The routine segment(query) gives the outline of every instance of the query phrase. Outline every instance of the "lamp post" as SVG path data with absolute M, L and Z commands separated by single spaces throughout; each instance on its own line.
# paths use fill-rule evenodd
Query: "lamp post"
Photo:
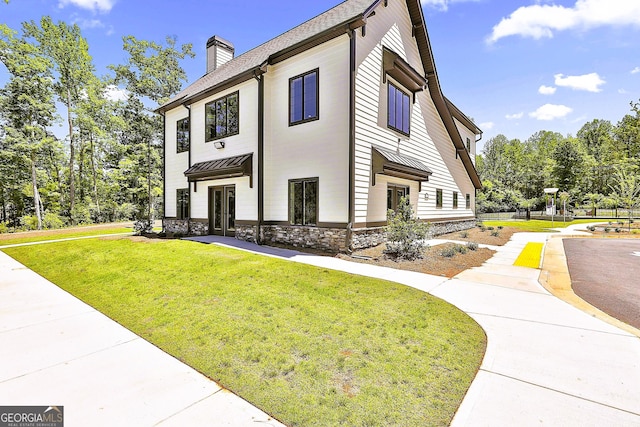
M 544 191 L 545 194 L 549 194 L 552 195 L 551 215 L 552 219 L 552 229 L 554 225 L 555 202 L 555 196 L 559 189 L 557 188 L 545 188 Z

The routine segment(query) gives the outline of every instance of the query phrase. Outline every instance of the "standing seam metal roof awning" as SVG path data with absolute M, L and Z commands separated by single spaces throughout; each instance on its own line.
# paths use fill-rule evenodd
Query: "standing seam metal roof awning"
M 423 163 L 417 159 L 375 146 L 372 146 L 372 183 L 375 187 L 375 178 L 377 173 L 416 181 L 420 183 L 424 181 L 428 181 L 433 172 Z
M 250 177 L 250 187 L 253 188 L 253 183 L 252 174 L 253 170 L 252 163 L 253 153 L 221 159 L 197 163 L 192 166 L 183 173 L 190 182 L 246 176 Z

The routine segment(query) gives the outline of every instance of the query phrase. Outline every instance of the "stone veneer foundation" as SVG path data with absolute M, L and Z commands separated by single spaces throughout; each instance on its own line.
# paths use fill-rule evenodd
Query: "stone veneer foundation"
M 296 247 L 319 249 L 334 252 L 347 252 L 346 245 L 348 230 L 340 228 L 327 228 L 281 225 L 265 225 L 261 227 L 261 244 L 284 244 Z M 385 227 L 376 227 L 351 230 L 351 249 L 356 250 L 376 246 L 386 241 Z M 191 220 L 163 219 L 164 232 L 183 235 L 208 235 L 208 222 L 201 220 Z M 476 225 L 476 219 L 465 219 L 439 222 L 432 222 L 429 232 L 429 237 L 434 237 L 440 235 L 472 228 Z M 256 242 L 257 230 L 256 225 L 237 225 L 235 237 L 240 240 Z

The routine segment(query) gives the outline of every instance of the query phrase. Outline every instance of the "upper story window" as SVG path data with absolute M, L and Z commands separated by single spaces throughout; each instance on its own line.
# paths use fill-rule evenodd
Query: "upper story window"
M 209 141 L 238 134 L 239 132 L 239 92 L 235 92 L 226 96 L 213 101 L 205 105 L 205 140 Z
M 177 153 L 185 152 L 189 150 L 190 139 L 189 128 L 189 118 L 183 118 L 185 119 L 178 120 L 176 125 L 177 131 L 176 139 L 177 143 Z
M 470 138 L 466 138 L 466 143 L 467 151 L 470 152 L 471 152 L 471 142 Z
M 471 208 L 471 198 L 470 194 L 466 194 L 465 206 L 467 210 Z
M 290 126 L 311 121 L 318 120 L 319 116 L 319 93 L 318 76 L 319 70 L 317 69 L 289 79 L 289 112 L 290 116 L 289 121 Z
M 392 83 L 388 83 L 388 127 L 405 135 L 409 136 L 410 132 L 410 125 L 411 111 L 410 107 L 411 103 L 410 96 L 402 90 Z

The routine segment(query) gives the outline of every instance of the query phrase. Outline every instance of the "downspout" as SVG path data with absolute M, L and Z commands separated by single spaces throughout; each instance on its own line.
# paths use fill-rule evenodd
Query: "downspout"
M 165 223 L 166 215 L 166 113 L 161 111 L 163 126 L 162 142 L 163 150 L 163 167 L 162 171 L 163 179 L 163 211 L 162 232 L 166 233 Z
M 349 34 L 350 40 L 350 67 L 349 71 L 350 75 L 349 108 L 349 170 L 348 213 L 348 220 L 345 247 L 348 253 L 352 253 L 353 249 L 352 235 L 355 219 L 355 124 L 356 120 L 355 116 L 356 100 L 356 44 L 357 38 L 356 30 L 352 29 Z
M 256 228 L 255 242 L 258 244 L 262 244 L 262 226 L 264 219 L 264 74 L 266 71 L 266 65 L 264 65 L 259 72 L 257 70 L 254 76 L 258 83 L 258 218 Z
M 191 139 L 192 137 L 191 110 L 191 106 L 185 103 L 181 104 L 188 110 L 189 134 L 189 139 L 188 162 L 188 168 L 192 167 L 191 160 L 191 155 L 192 143 Z M 189 187 L 188 196 L 188 207 L 187 230 L 187 235 L 190 235 L 191 217 L 192 204 L 191 197 L 191 182 L 188 181 L 188 189 Z M 194 191 L 197 184 L 194 181 Z

